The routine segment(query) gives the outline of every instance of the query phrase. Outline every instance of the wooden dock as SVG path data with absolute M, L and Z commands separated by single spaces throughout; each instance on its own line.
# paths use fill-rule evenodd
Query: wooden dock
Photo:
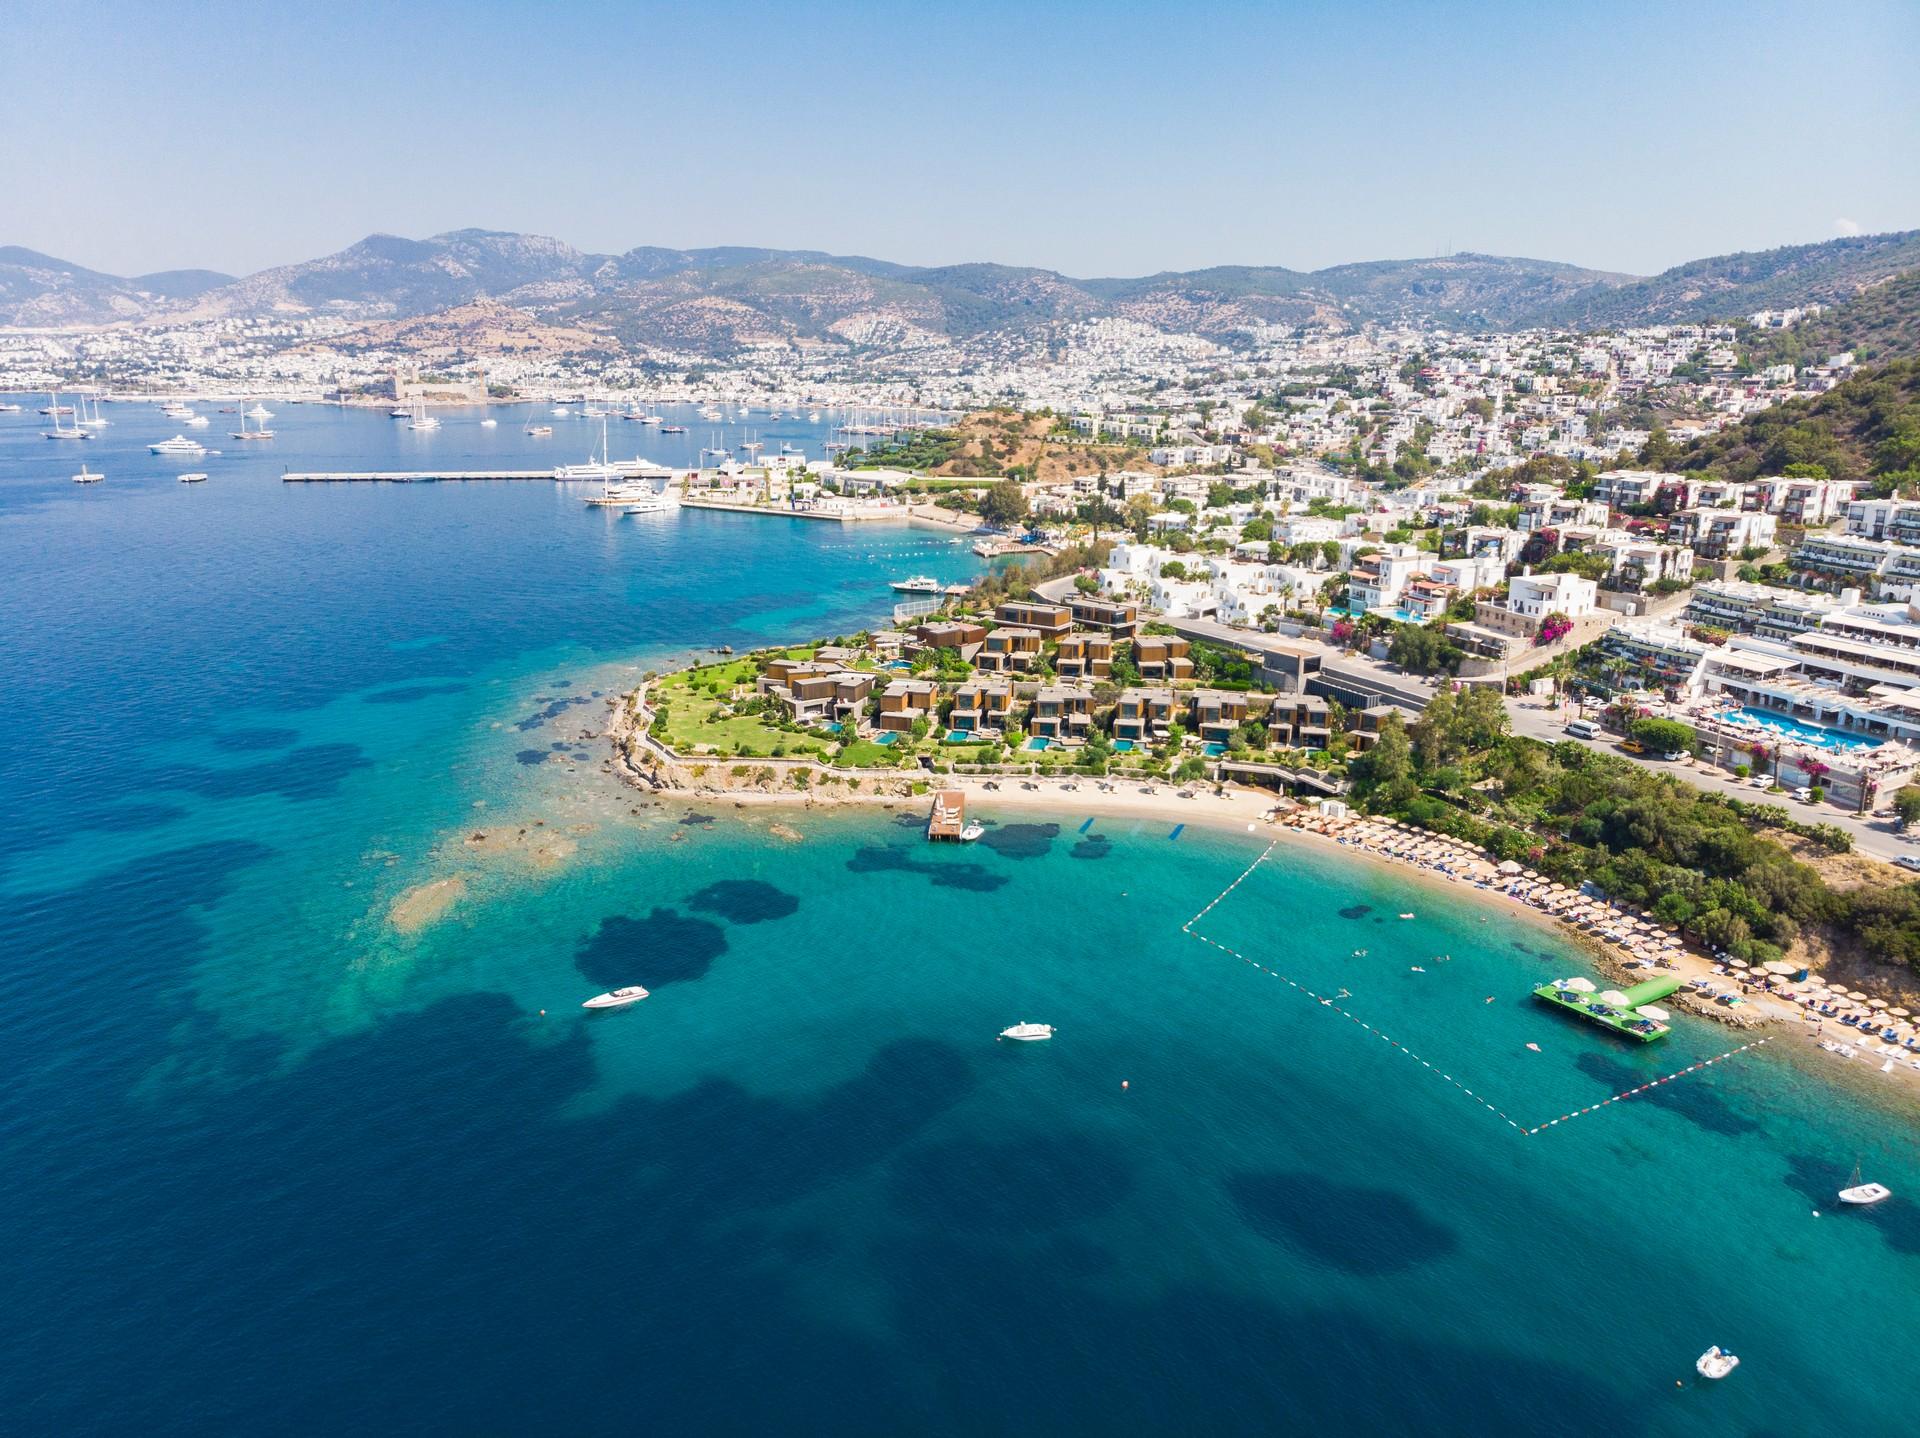
M 961 790 L 941 790 L 935 795 L 926 833 L 928 841 L 959 841 L 966 826 L 965 809 L 965 792 Z

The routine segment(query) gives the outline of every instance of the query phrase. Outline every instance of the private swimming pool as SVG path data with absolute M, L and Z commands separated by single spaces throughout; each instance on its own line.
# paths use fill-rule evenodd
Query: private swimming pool
M 1052 739 L 1045 736 L 1036 736 L 1028 740 L 1024 748 L 1030 751 L 1041 752 L 1049 748 Z
M 1785 739 L 1821 748 L 1846 751 L 1876 747 L 1882 740 L 1857 735 L 1809 723 L 1762 709 L 1747 707 L 1739 711 L 1743 717 Z

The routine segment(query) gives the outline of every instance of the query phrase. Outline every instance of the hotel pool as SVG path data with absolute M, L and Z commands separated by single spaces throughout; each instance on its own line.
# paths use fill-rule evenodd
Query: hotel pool
M 1044 751 L 1050 746 L 1051 738 L 1039 735 L 1028 740 L 1024 748 L 1030 751 L 1039 752 Z
M 899 736 L 895 731 L 886 731 L 875 736 L 874 742 L 882 746 L 892 745 Z
M 1879 739 L 1851 734 L 1759 709 L 1748 707 L 1739 711 L 1746 719 L 1787 739 L 1825 749 L 1846 750 L 1872 748 L 1881 743 Z
M 1113 741 L 1112 747 L 1115 752 L 1124 753 L 1132 751 L 1135 746 L 1133 741 L 1128 739 L 1120 739 Z
M 944 742 L 949 744 L 968 743 L 972 742 L 974 737 L 971 731 L 960 729 L 950 729 L 945 736 Z
M 1211 741 L 1204 746 L 1204 753 L 1209 757 L 1218 757 L 1227 752 L 1227 745 Z

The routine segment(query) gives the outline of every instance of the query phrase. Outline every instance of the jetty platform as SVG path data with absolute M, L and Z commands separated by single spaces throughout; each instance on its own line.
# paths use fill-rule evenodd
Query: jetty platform
M 395 483 L 546 480 L 555 483 L 554 471 L 551 467 L 539 470 L 439 471 L 303 472 L 284 472 L 282 478 L 284 483 Z

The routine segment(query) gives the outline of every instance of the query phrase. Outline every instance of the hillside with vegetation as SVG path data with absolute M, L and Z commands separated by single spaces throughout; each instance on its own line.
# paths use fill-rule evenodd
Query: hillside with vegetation
M 1082 439 L 1049 411 L 1030 414 L 1010 409 L 994 409 L 967 414 L 952 428 L 912 432 L 853 454 L 846 462 L 856 468 L 900 468 L 944 478 L 1010 478 L 1046 482 L 1127 470 L 1158 474 L 1159 469 L 1147 461 L 1147 445 L 1138 439 L 1119 443 L 1094 443 Z
M 1703 473 L 1736 481 L 1779 474 L 1871 482 L 1875 494 L 1920 494 L 1920 359 L 1906 359 L 1864 370 L 1830 391 L 1809 399 L 1795 399 L 1752 415 L 1736 425 L 1679 449 L 1658 431 L 1641 452 L 1639 461 L 1651 467 Z
M 1920 356 L 1920 270 L 1913 270 L 1879 283 L 1852 299 L 1784 329 L 1750 331 L 1742 335 L 1744 358 L 1755 368 L 1784 362 L 1802 366 L 1821 363 L 1831 356 L 1851 351 L 1860 364 Z

